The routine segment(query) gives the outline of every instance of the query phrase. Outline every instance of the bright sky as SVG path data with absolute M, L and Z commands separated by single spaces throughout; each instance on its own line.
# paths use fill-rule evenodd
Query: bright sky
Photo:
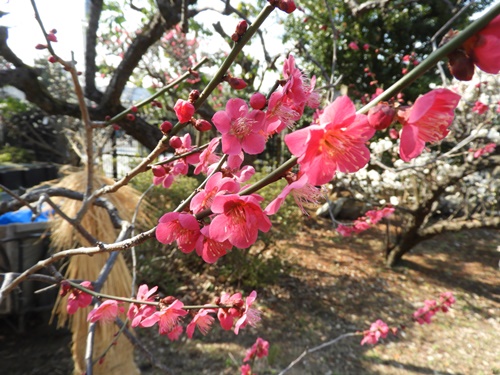
M 84 38 L 82 32 L 85 26 L 85 0 L 35 0 L 45 27 L 47 31 L 56 28 L 58 41 L 52 45 L 62 58 L 70 60 L 72 50 L 75 54 L 75 60 L 81 62 L 79 68 L 83 69 Z M 37 44 L 45 42 L 39 26 L 35 19 L 30 0 L 0 0 L 0 10 L 9 14 L 0 19 L 0 25 L 9 27 L 9 36 L 8 43 L 11 49 L 24 61 L 29 64 L 33 63 L 34 59 L 40 58 L 44 59 L 48 57 L 47 50 L 38 51 L 33 47 Z M 278 22 L 286 16 L 275 12 L 264 24 L 264 31 L 269 30 L 270 36 L 266 37 L 268 52 L 273 55 L 285 50 L 280 40 L 282 32 Z M 219 20 L 227 34 L 232 34 L 238 20 L 232 17 L 223 16 L 215 11 L 204 11 L 196 18 L 208 27 Z M 213 52 L 213 46 L 229 51 L 229 45 L 216 33 L 210 43 L 200 43 L 200 48 L 206 52 Z M 262 48 L 258 38 L 254 38 L 252 46 L 244 47 L 259 60 L 264 61 Z M 206 0 L 201 0 L 197 2 L 200 8 L 209 7 L 223 10 L 223 5 L 222 1 Z M 125 17 L 137 25 L 140 21 L 139 12 L 131 11 Z M 139 7 L 142 0 L 135 0 L 134 4 Z M 132 31 L 137 26 L 131 26 Z M 237 2 L 233 2 L 235 7 Z

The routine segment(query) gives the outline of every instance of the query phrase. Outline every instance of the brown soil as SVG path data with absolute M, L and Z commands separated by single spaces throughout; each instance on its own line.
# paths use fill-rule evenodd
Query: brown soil
M 476 230 L 444 235 L 423 243 L 396 268 L 388 269 L 382 264 L 382 231 L 372 230 L 355 238 L 343 238 L 326 228 L 309 229 L 298 234 L 294 240 L 280 242 L 276 249 L 288 265 L 275 283 L 258 292 L 257 305 L 263 312 L 262 322 L 257 328 L 247 327 L 238 336 L 215 327 L 205 338 L 196 333 L 194 339 L 172 343 L 157 334 L 156 330 L 141 330 L 139 335 L 149 349 L 175 374 L 237 374 L 246 350 L 259 336 L 271 342 L 270 357 L 255 364 L 254 369 L 258 374 L 277 374 L 305 350 L 348 332 L 367 329 L 372 322 L 380 318 L 390 325 L 396 325 L 405 320 L 427 299 L 437 298 L 442 291 L 452 291 L 458 300 L 450 312 L 436 314 L 431 325 L 420 326 L 411 323 L 396 337 L 390 337 L 377 346 L 360 346 L 360 336 L 348 338 L 332 346 L 307 356 L 286 374 L 500 374 L 500 308 L 499 259 L 500 231 Z M 35 319 L 25 334 L 18 334 L 3 320 L 0 326 L 0 366 L 2 374 L 70 374 L 69 334 L 60 331 L 55 333 Z M 183 288 L 179 292 L 207 294 L 207 280 L 200 276 L 199 282 Z M 159 374 L 139 352 L 136 358 L 145 374 Z

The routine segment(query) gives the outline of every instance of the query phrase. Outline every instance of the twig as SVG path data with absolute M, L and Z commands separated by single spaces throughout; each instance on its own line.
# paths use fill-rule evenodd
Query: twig
M 18 201 L 24 206 L 27 206 L 32 212 L 33 216 L 39 215 L 35 208 L 31 206 L 29 202 L 24 199 L 20 196 L 15 193 L 2 184 L 0 184 L 0 190 L 2 190 L 6 193 L 11 196 Z
M 330 341 L 324 343 L 318 346 L 314 347 L 313 348 L 304 350 L 304 352 L 287 366 L 287 367 L 278 374 L 279 375 L 285 374 L 289 370 L 294 366 L 300 362 L 307 355 L 332 345 L 345 338 L 355 336 L 361 335 L 363 333 L 357 332 L 351 332 L 353 333 L 348 333 L 341 335 L 334 339 Z

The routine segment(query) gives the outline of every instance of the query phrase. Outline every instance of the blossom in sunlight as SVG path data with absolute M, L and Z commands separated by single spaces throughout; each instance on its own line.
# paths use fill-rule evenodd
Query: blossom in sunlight
M 376 322 L 372 323 L 369 330 L 363 332 L 364 336 L 361 342 L 361 345 L 367 344 L 371 344 L 373 345 L 377 343 L 381 338 L 386 338 L 390 330 L 386 323 L 379 319 Z
M 252 375 L 252 373 L 251 366 L 249 364 L 245 364 L 240 367 L 240 369 L 241 375 Z
M 193 116 L 195 112 L 195 108 L 193 104 L 190 102 L 185 100 L 179 99 L 178 99 L 174 107 L 174 110 L 179 122 L 181 123 L 185 123 L 190 121 Z
M 344 96 L 338 98 L 332 103 L 327 106 L 319 117 L 319 125 L 314 124 L 289 134 L 285 138 L 285 142 L 292 154 L 296 156 L 302 172 L 307 175 L 310 183 L 314 185 L 321 185 L 331 181 L 336 171 L 343 172 L 355 172 L 365 166 L 370 158 L 370 153 L 365 144 L 373 135 L 375 131 L 368 121 L 365 115 L 357 114 L 353 103 L 348 97 Z
M 209 314 L 215 313 L 215 309 L 203 309 L 202 307 L 194 317 L 192 321 L 187 325 L 186 329 L 186 333 L 189 338 L 192 338 L 196 327 L 198 327 L 198 330 L 203 334 L 201 335 L 206 335 L 210 329 L 215 319 L 214 317 Z
M 67 304 L 67 311 L 69 315 L 73 314 L 80 308 L 86 307 L 91 304 L 93 297 L 89 294 L 82 291 L 78 289 L 74 288 L 68 297 Z M 93 289 L 91 281 L 85 281 L 79 284 L 86 288 L 91 290 Z
M 234 332 L 236 334 L 238 334 L 240 328 L 244 328 L 248 324 L 255 327 L 257 323 L 261 320 L 260 315 L 260 311 L 251 307 L 257 296 L 256 291 L 252 291 L 248 297 L 246 297 L 245 304 L 243 311 L 240 318 L 237 321 L 235 325 Z
M 186 315 L 189 313 L 183 309 L 184 304 L 180 300 L 175 299 L 170 305 L 162 307 L 161 310 L 156 312 L 147 318 L 144 319 L 141 324 L 142 327 L 150 327 L 157 323 L 158 323 L 159 327 L 159 333 L 162 335 L 167 335 L 172 332 L 174 337 L 178 333 L 178 329 L 174 330 L 179 326 L 179 321 L 181 317 Z M 181 334 L 182 332 L 182 326 L 181 328 Z
M 210 237 L 215 240 L 221 242 L 228 240 L 233 246 L 243 249 L 250 247 L 257 239 L 258 231 L 267 232 L 271 227 L 271 222 L 259 205 L 263 198 L 256 194 L 241 196 L 233 193 L 228 195 L 216 196 L 213 201 L 211 209 L 215 216 L 210 225 Z
M 303 174 L 299 179 L 297 175 L 293 174 L 287 179 L 288 183 L 283 190 L 278 196 L 277 198 L 270 202 L 264 211 L 268 215 L 274 215 L 279 209 L 289 194 L 291 194 L 295 200 L 296 203 L 302 212 L 306 215 L 308 215 L 308 213 L 303 206 L 304 203 L 308 203 L 319 204 L 319 200 L 323 195 L 321 190 L 315 186 L 310 184 L 308 181 L 307 175 Z
M 441 311 L 446 313 L 450 309 L 448 308 L 456 302 L 456 300 L 451 292 L 443 292 L 442 294 L 441 292 L 439 304 L 441 305 Z
M 233 246 L 228 240 L 220 242 L 210 237 L 210 226 L 206 226 L 201 229 L 201 234 L 197 241 L 196 248 L 197 254 L 202 257 L 203 260 L 208 263 L 214 263 L 221 257 L 227 254 L 231 250 Z
M 194 174 L 205 173 L 205 175 L 208 171 L 209 166 L 219 162 L 220 158 L 215 152 L 216 149 L 220 142 L 220 136 L 212 139 L 206 149 L 202 151 L 199 155 L 199 162 L 194 170 Z
M 355 51 L 358 51 L 359 49 L 359 47 L 357 43 L 353 41 L 349 43 L 348 46 L 351 49 Z
M 159 220 L 156 230 L 156 237 L 158 241 L 164 244 L 169 244 L 176 241 L 179 248 L 183 253 L 188 253 L 194 250 L 197 241 L 200 234 L 200 230 L 198 222 L 194 216 L 186 213 L 172 212 L 163 215 Z
M 476 101 L 472 109 L 472 111 L 477 113 L 481 115 L 482 114 L 483 114 L 489 109 L 488 105 L 485 104 L 480 101 Z
M 258 337 L 256 341 L 252 346 L 246 353 L 246 355 L 244 359 L 243 358 L 243 362 L 246 362 L 250 361 L 255 358 L 262 358 L 268 356 L 269 346 L 269 342 L 259 337 Z
M 131 326 L 134 327 L 141 326 L 142 320 L 150 316 L 156 312 L 156 306 L 147 304 L 138 304 L 132 303 L 129 307 L 127 314 L 128 319 L 131 321 Z M 136 299 L 140 301 L 155 302 L 155 294 L 159 286 L 155 286 L 149 290 L 148 285 L 144 284 L 139 286 Z
M 494 18 L 489 24 L 470 39 L 473 41 L 472 48 L 469 52 L 473 62 L 478 68 L 487 73 L 496 74 L 500 72 L 500 15 Z
M 425 146 L 426 142 L 436 142 L 441 140 L 449 133 L 448 128 L 451 124 L 454 118 L 454 111 L 460 99 L 459 95 L 447 89 L 441 88 L 431 91 L 417 98 L 413 106 L 404 110 L 399 111 L 398 116 L 398 120 L 403 124 L 400 137 L 400 155 L 401 159 L 407 162 L 421 154 Z
M 89 312 L 87 317 L 87 321 L 93 323 L 97 321 L 110 322 L 114 321 L 118 315 L 120 313 L 124 312 L 124 309 L 117 300 L 107 300 L 102 303 L 96 308 Z
M 196 214 L 211 207 L 214 198 L 218 195 L 230 194 L 237 193 L 240 189 L 240 185 L 232 178 L 223 176 L 222 172 L 217 172 L 212 175 L 207 182 L 204 189 L 198 192 L 193 198 L 190 203 L 190 208 L 194 214 Z
M 229 330 L 233 327 L 234 319 L 239 318 L 240 316 L 240 310 L 244 305 L 241 293 L 236 293 L 232 295 L 227 293 L 223 292 L 220 298 L 216 299 L 216 304 L 220 306 L 225 306 L 219 308 L 217 314 L 221 327 L 225 330 Z
M 475 150 L 473 149 L 469 149 L 469 152 L 473 152 L 473 156 L 474 158 L 478 158 L 484 155 L 491 153 L 495 150 L 496 146 L 496 144 L 494 143 L 488 143 L 483 147 Z
M 424 307 L 418 309 L 413 313 L 413 317 L 415 321 L 416 321 L 420 324 L 424 324 L 425 323 L 430 324 L 432 316 L 434 316 L 439 309 L 435 300 L 425 300 L 424 305 Z
M 248 107 L 245 101 L 239 98 L 233 98 L 228 100 L 225 111 L 219 111 L 214 114 L 212 121 L 217 129 L 222 135 L 222 151 L 229 155 L 234 155 L 239 154 L 241 150 L 249 154 L 253 155 L 261 153 L 265 148 L 266 139 L 264 135 L 264 112 L 257 110 L 248 111 Z

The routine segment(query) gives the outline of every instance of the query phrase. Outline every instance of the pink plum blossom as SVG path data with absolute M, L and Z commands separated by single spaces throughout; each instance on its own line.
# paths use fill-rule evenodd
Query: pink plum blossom
M 248 364 L 243 364 L 240 368 L 240 375 L 251 375 L 253 374 L 251 368 L 252 367 Z
M 212 139 L 206 149 L 202 151 L 199 155 L 199 162 L 194 170 L 194 174 L 198 174 L 203 173 L 207 174 L 208 172 L 209 166 L 219 162 L 220 158 L 215 152 L 216 149 L 220 142 L 220 136 Z
M 444 292 L 440 294 L 440 299 L 439 304 L 440 302 L 442 312 L 448 312 L 449 307 L 455 303 L 457 301 L 456 300 L 451 292 Z
M 159 327 L 159 333 L 162 335 L 167 335 L 171 332 L 178 333 L 174 330 L 179 324 L 179 319 L 183 316 L 187 315 L 189 313 L 183 309 L 184 304 L 180 300 L 175 299 L 170 305 L 164 307 L 150 316 L 144 319 L 141 324 L 142 327 L 150 327 L 157 323 L 158 323 Z
M 204 188 L 194 196 L 190 203 L 190 208 L 194 214 L 196 214 L 211 207 L 214 198 L 218 195 L 230 194 L 237 193 L 240 188 L 239 184 L 232 178 L 223 176 L 222 172 L 216 172 L 208 180 Z
M 251 307 L 257 296 L 256 291 L 252 291 L 248 297 L 246 297 L 245 304 L 243 311 L 240 318 L 237 321 L 235 325 L 234 332 L 236 334 L 238 334 L 240 328 L 244 328 L 248 324 L 255 327 L 257 323 L 261 320 L 260 315 L 260 311 L 255 309 Z
M 256 194 L 241 196 L 235 194 L 214 197 L 212 205 L 212 212 L 216 215 L 210 225 L 210 237 L 215 240 L 221 242 L 228 240 L 233 245 L 241 249 L 249 248 L 257 239 L 258 231 L 267 232 L 271 227 L 271 223 L 268 217 L 264 213 L 259 204 L 264 199 Z
M 489 109 L 488 105 L 485 104 L 480 101 L 476 101 L 472 109 L 472 111 L 477 113 L 481 115 L 482 114 L 483 114 Z
M 424 148 L 426 142 L 436 142 L 441 140 L 449 133 L 448 128 L 451 124 L 454 118 L 454 111 L 460 99 L 459 95 L 447 89 L 442 88 L 431 91 L 417 98 L 413 106 L 399 113 L 398 112 L 399 120 L 403 125 L 400 137 L 400 153 L 401 159 L 407 162 L 420 155 Z
M 353 41 L 349 43 L 348 46 L 351 49 L 355 51 L 358 51 L 359 49 L 359 47 L 357 43 Z
M 367 344 L 371 344 L 373 345 L 377 343 L 381 338 L 386 338 L 389 332 L 389 328 L 386 323 L 379 319 L 375 322 L 370 325 L 370 330 L 363 332 L 364 336 L 361 342 L 361 345 Z
M 248 362 L 254 359 L 255 358 L 262 358 L 268 356 L 269 344 L 269 342 L 259 337 L 258 337 L 256 341 L 252 346 L 246 353 L 246 355 L 244 359 L 243 358 L 243 362 Z
M 306 215 L 309 213 L 304 209 L 303 204 L 308 203 L 319 204 L 319 200 L 322 196 L 322 190 L 311 184 L 308 181 L 307 175 L 303 174 L 299 179 L 295 174 L 289 179 L 288 183 L 278 197 L 268 204 L 264 211 L 268 215 L 274 215 L 279 209 L 288 195 L 291 194 L 295 200 L 296 203 L 302 212 Z
M 496 74 L 500 72 L 500 15 L 494 18 L 490 23 L 473 37 L 474 43 L 470 54 L 473 62 L 478 68 L 487 73 Z
M 296 131 L 286 136 L 285 141 L 292 154 L 296 156 L 302 172 L 307 175 L 311 184 L 320 185 L 327 183 L 332 179 L 336 171 L 345 172 L 354 172 L 365 166 L 370 158 L 370 153 L 365 144 L 373 135 L 375 131 L 370 125 L 365 115 L 357 114 L 354 105 L 348 97 L 344 96 L 338 98 L 332 103 L 327 106 L 319 118 L 319 125 L 313 124 L 305 128 Z
M 227 254 L 231 250 L 233 246 L 228 240 L 221 242 L 213 239 L 210 235 L 210 231 L 209 226 L 206 226 L 201 229 L 201 233 L 196 244 L 196 250 L 198 255 L 201 256 L 204 261 L 208 263 L 214 263 L 221 257 Z
M 225 111 L 219 111 L 214 114 L 212 121 L 217 129 L 222 135 L 222 148 L 223 152 L 229 155 L 236 155 L 242 150 L 247 153 L 253 155 L 261 153 L 265 148 L 266 139 L 264 135 L 264 113 L 258 110 L 248 111 L 248 106 L 244 100 L 237 98 L 233 98 L 228 100 Z
M 103 302 L 96 308 L 89 312 L 86 320 L 92 323 L 99 321 L 107 322 L 111 322 L 115 320 L 119 313 L 124 312 L 124 308 L 120 305 L 118 301 L 109 299 Z
M 185 100 L 179 99 L 178 99 L 174 107 L 174 110 L 179 122 L 181 123 L 185 123 L 190 121 L 193 116 L 195 112 L 195 108 L 193 104 L 190 102 Z
M 215 309 L 207 309 L 202 308 L 198 312 L 194 317 L 192 321 L 188 324 L 186 328 L 186 333 L 190 340 L 193 336 L 196 326 L 202 334 L 202 335 L 206 335 L 210 329 L 215 319 L 214 317 L 208 314 L 215 313 Z
M 188 253 L 194 250 L 197 241 L 200 234 L 200 230 L 198 222 L 194 216 L 186 213 L 172 212 L 165 214 L 159 219 L 159 223 L 156 229 L 156 237 L 158 241 L 164 244 L 169 244 L 176 241 L 179 248 L 183 253 Z
M 68 297 L 67 304 L 67 311 L 70 315 L 75 313 L 79 308 L 83 308 L 88 306 L 91 304 L 93 297 L 89 294 L 82 291 L 78 289 L 74 288 Z M 93 288 L 91 281 L 85 281 L 79 284 L 88 289 L 92 290 Z
M 241 293 L 236 293 L 232 295 L 226 293 L 222 293 L 221 297 L 216 301 L 216 304 L 224 306 L 228 306 L 219 308 L 217 314 L 221 327 L 225 330 L 229 330 L 232 328 L 233 324 L 235 318 L 239 318 L 240 314 L 239 310 L 244 304 Z
M 438 310 L 437 302 L 434 300 L 425 300 L 424 303 L 424 307 L 420 308 L 415 312 L 414 311 L 413 317 L 419 324 L 423 324 L 425 323 L 430 324 L 432 316 L 434 316 Z
M 154 305 L 144 304 L 138 304 L 132 303 L 129 307 L 127 314 L 128 319 L 131 321 L 131 326 L 134 327 L 141 326 L 142 320 L 150 316 L 156 312 L 156 308 Z M 146 284 L 143 284 L 139 286 L 136 299 L 140 301 L 155 302 L 155 294 L 159 286 L 155 286 L 152 288 L 150 290 Z

